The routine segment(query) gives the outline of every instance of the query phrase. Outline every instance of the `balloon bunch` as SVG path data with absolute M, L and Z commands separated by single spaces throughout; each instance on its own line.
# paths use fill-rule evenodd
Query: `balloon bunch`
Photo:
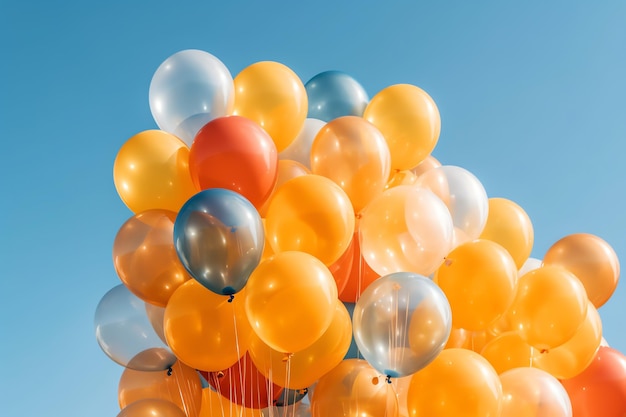
M 437 105 L 425 91 L 411 84 L 390 85 L 370 98 L 361 85 L 346 73 L 323 71 L 305 83 L 286 65 L 269 61 L 253 63 L 233 78 L 222 61 L 202 50 L 183 50 L 167 58 L 154 73 L 149 90 L 150 108 L 158 128 L 134 134 L 120 149 L 114 163 L 114 182 L 120 198 L 134 214 L 118 231 L 113 246 L 113 262 L 121 283 L 103 296 L 95 315 L 96 338 L 106 355 L 125 368 L 119 384 L 120 417 L 295 416 L 481 416 L 623 416 L 626 411 L 626 356 L 604 344 L 598 308 L 612 296 L 619 278 L 619 261 L 608 243 L 592 234 L 572 234 L 555 243 L 541 260 L 530 257 L 535 233 L 530 219 L 521 206 L 505 198 L 490 197 L 477 177 L 462 167 L 442 164 L 431 155 L 438 141 L 441 124 Z

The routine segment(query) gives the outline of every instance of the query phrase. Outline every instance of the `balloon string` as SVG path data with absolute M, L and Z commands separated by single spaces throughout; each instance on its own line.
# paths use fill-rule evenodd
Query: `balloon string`
M 530 367 L 533 367 L 534 352 L 534 348 L 532 345 L 530 348 Z
M 235 339 L 236 349 L 238 361 L 241 359 L 242 355 L 241 356 L 240 345 L 238 335 L 238 328 L 236 314 L 235 309 L 235 305 L 231 303 L 235 296 L 232 293 L 228 301 L 231 304 L 233 313 L 233 322 L 235 334 Z M 241 403 L 245 406 L 246 393 L 245 386 L 245 374 L 247 366 L 245 362 L 247 358 L 244 358 L 244 372 L 241 371 L 241 366 L 239 366 L 239 384 L 241 388 L 241 393 L 242 399 Z M 231 382 L 231 392 L 232 390 L 232 380 Z M 237 393 L 235 393 L 235 397 L 237 397 Z

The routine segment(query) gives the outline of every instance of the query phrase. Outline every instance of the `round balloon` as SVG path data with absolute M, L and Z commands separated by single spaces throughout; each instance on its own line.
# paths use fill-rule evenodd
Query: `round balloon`
M 235 100 L 233 114 L 243 116 L 258 123 L 272 138 L 279 152 L 285 150 L 294 140 L 300 132 L 307 117 L 308 101 L 305 87 L 296 73 L 284 64 L 271 61 L 261 61 L 244 68 L 234 79 L 235 91 Z
M 146 303 L 135 295 L 122 283 L 107 292 L 100 301 L 96 309 L 94 322 L 96 338 L 104 353 L 115 362 L 127 368 L 140 371 L 155 371 L 168 370 L 178 359 L 161 339 L 154 329 L 146 311 Z
M 384 375 L 391 377 L 401 377 L 411 375 L 429 364 L 443 349 L 450 334 L 452 317 L 449 304 L 443 292 L 430 279 L 414 273 L 400 272 L 383 276 L 370 285 L 358 300 L 353 313 L 354 338 L 361 354 L 372 366 Z
M 177 136 L 191 146 L 193 139 L 200 128 L 213 119 L 230 114 L 233 108 L 234 100 L 234 84 L 232 76 L 226 66 L 217 58 L 208 52 L 192 49 L 188 49 L 176 53 L 167 58 L 158 68 L 152 78 L 149 90 L 149 103 L 153 118 L 161 129 Z
M 369 100 L 368 94 L 360 83 L 351 76 L 341 71 L 326 71 L 316 75 L 309 80 L 305 85 L 306 92 L 308 97 L 308 117 L 320 119 L 328 122 L 336 118 L 349 115 L 358 116 L 362 116 Z
M 239 194 L 229 190 L 214 188 L 202 191 L 193 196 L 181 209 L 176 218 L 173 231 L 176 250 L 184 266 L 195 279 L 204 286 L 217 294 L 228 295 L 237 293 L 244 287 L 251 273 L 261 260 L 265 239 L 263 224 L 259 214 L 249 201 Z
M 132 403 L 123 408 L 117 416 L 118 417 L 185 417 L 189 417 L 179 406 L 168 400 L 157 398 L 147 398 Z
M 387 142 L 391 153 L 391 170 L 401 170 L 412 169 L 430 155 L 438 141 L 441 128 L 441 123 L 439 111 L 432 97 L 422 89 L 416 86 L 408 84 L 395 84 L 387 87 L 374 95 L 366 107 L 363 117 L 372 123 L 381 131 Z
M 176 136 L 160 130 L 145 130 L 133 136 L 125 142 L 118 152 L 114 162 L 113 173 L 115 187 L 121 199 L 132 212 L 136 214 L 152 209 L 162 209 L 177 212 L 184 203 L 194 194 L 198 191 L 192 180 L 189 170 L 189 148 Z
M 205 125 L 197 134 L 189 154 L 189 171 L 192 179 L 197 189 L 222 188 L 234 191 L 242 195 L 250 201 L 256 208 L 260 208 L 270 195 L 274 188 L 276 182 L 278 170 L 278 157 L 276 147 L 264 129 L 252 120 L 238 116 L 230 116 L 216 119 Z

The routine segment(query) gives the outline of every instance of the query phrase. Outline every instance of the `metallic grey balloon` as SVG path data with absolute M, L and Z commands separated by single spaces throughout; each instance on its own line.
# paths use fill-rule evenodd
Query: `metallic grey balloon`
M 388 377 L 401 377 L 411 375 L 429 364 L 443 349 L 451 333 L 451 311 L 449 303 L 443 292 L 436 284 L 426 277 L 411 272 L 398 272 L 381 277 L 368 286 L 356 303 L 353 315 L 354 338 L 362 356 L 372 367 Z
M 262 220 L 257 210 L 246 198 L 231 190 L 214 188 L 199 192 L 187 201 L 180 210 L 174 223 L 174 236 L 175 248 L 182 263 L 193 278 L 210 290 L 221 295 L 231 295 L 240 291 L 246 284 L 250 275 L 259 263 L 263 252 L 265 238 Z

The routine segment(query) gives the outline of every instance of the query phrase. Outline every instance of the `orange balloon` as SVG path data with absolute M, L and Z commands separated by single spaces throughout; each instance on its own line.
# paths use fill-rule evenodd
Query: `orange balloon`
M 316 258 L 304 252 L 289 251 L 279 253 L 260 263 L 251 275 L 246 285 L 245 311 L 248 319 L 259 338 L 274 350 L 291 353 L 300 351 L 310 346 L 322 336 L 331 323 L 337 298 L 337 288 L 332 275 L 326 266 Z
M 116 271 L 120 279 L 133 294 L 145 301 L 159 306 L 164 307 L 172 294 L 178 287 L 191 278 L 180 261 L 174 246 L 173 231 L 176 213 L 165 210 L 149 210 L 133 216 L 122 225 L 115 238 L 113 248 L 113 260 Z
M 446 417 L 450 416 L 461 417 L 499 417 L 502 404 L 502 387 L 499 377 L 489 362 L 477 353 L 466 349 L 453 348 L 443 350 L 436 359 L 424 368 L 413 375 L 409 387 L 407 404 L 410 416 Z
M 351 260 L 346 260 L 346 264 L 342 266 L 342 271 L 348 269 L 348 274 L 347 281 L 343 289 L 339 294 L 339 299 L 344 302 L 355 303 L 366 288 L 373 282 L 380 277 L 365 261 L 361 253 L 359 239 L 359 233 L 358 231 L 354 233 L 352 244 L 353 248 Z
M 488 360 L 494 368 L 498 374 L 517 367 L 522 367 L 533 366 L 535 354 L 538 354 L 537 350 L 528 345 L 520 335 L 516 332 L 511 331 L 501 334 L 490 341 L 484 346 L 480 352 L 482 356 Z
M 182 140 L 171 134 L 158 130 L 146 130 L 135 135 L 128 139 L 118 152 L 114 162 L 113 176 L 116 189 L 121 199 L 132 212 L 139 213 L 152 209 L 162 209 L 177 212 L 184 203 L 199 190 L 194 186 L 189 170 L 189 148 Z
M 304 175 L 293 178 L 282 185 L 273 196 L 267 211 L 266 220 L 266 230 L 271 246 L 275 253 L 287 251 L 299 251 L 308 253 L 316 257 L 328 266 L 334 263 L 345 252 L 349 245 L 355 229 L 355 218 L 351 203 L 345 192 L 336 184 L 329 179 L 318 175 Z
M 414 185 L 417 180 L 417 176 L 407 169 L 402 171 L 396 171 L 392 173 L 390 177 L 385 186 L 385 190 L 398 186 L 403 185 Z
M 433 168 L 441 167 L 441 162 L 431 155 L 430 155 L 421 162 L 416 166 L 410 170 L 416 177 L 418 177 L 425 172 Z
M 315 387 L 311 400 L 311 413 L 313 417 L 342 417 L 346 416 L 371 417 L 396 417 L 398 413 L 397 399 L 392 385 L 387 383 L 364 359 L 346 359 L 320 379 Z
M 527 273 L 519 278 L 516 294 L 510 309 L 510 317 L 513 329 L 518 331 L 527 343 L 540 350 L 545 350 L 557 347 L 572 338 L 586 316 L 588 302 L 584 287 L 578 279 L 570 272 L 560 266 L 544 266 Z
M 225 296 L 219 295 L 207 289 L 195 280 L 189 280 L 178 288 L 171 297 L 165 310 L 164 323 L 164 328 L 167 341 L 170 348 L 178 358 L 190 366 L 205 371 L 218 371 L 228 368 L 235 363 L 244 355 L 248 348 L 252 334 L 252 330 L 246 318 L 244 307 L 246 294 L 245 289 L 236 294 L 232 300 Z
M 257 409 L 244 407 L 232 402 L 220 394 L 207 387 L 202 390 L 202 404 L 199 417 L 264 417 L 263 409 Z
M 315 174 L 324 176 L 332 180 L 344 190 L 352 203 L 355 213 L 359 213 L 374 197 L 382 193 L 390 174 L 390 156 L 389 149 L 381 132 L 372 124 L 359 116 L 343 116 L 328 122 L 316 135 L 311 148 L 311 170 Z
M 299 134 L 304 125 L 308 111 L 308 99 L 304 85 L 295 72 L 283 64 L 270 61 L 261 61 L 244 68 L 234 79 L 235 95 L 233 114 L 243 116 L 256 122 L 264 128 L 272 138 L 279 152 L 287 148 Z
M 589 304 L 587 308 L 587 313 L 585 319 L 576 331 L 573 337 L 563 344 L 538 355 L 532 365 L 541 369 L 560 379 L 568 379 L 573 378 L 585 370 L 593 360 L 602 340 L 602 322 L 599 314 L 593 305 Z
M 512 201 L 504 198 L 490 198 L 487 220 L 486 224 L 479 238 L 490 240 L 499 244 L 509 251 L 515 262 L 517 269 L 521 268 L 529 257 L 531 253 L 534 241 L 534 232 L 531 220 L 525 211 L 519 205 Z
M 582 283 L 589 299 L 597 309 L 604 304 L 613 294 L 617 286 L 620 273 L 620 266 L 618 258 L 614 250 L 606 241 L 595 235 L 583 233 L 578 233 L 566 236 L 555 243 L 549 248 L 543 259 L 544 265 L 559 265 L 573 273 Z
M 352 338 L 352 327 L 350 315 L 346 308 L 341 301 L 337 300 L 335 304 L 332 320 L 328 328 L 321 337 L 310 346 L 302 350 L 289 355 L 275 350 L 269 347 L 258 338 L 253 338 L 249 352 L 252 359 L 256 366 L 267 378 L 271 378 L 278 385 L 291 389 L 302 389 L 313 385 L 318 379 L 331 370 L 341 362 L 348 351 Z
M 188 417 L 183 410 L 180 409 L 179 406 L 167 400 L 156 398 L 145 398 L 131 403 L 121 410 L 117 417 L 144 417 L 148 416 L 153 417 Z
M 337 285 L 337 289 L 339 294 L 343 292 L 347 285 L 350 278 L 356 245 L 354 237 L 353 238 L 345 252 L 339 257 L 340 258 L 328 267 L 333 276 Z
M 451 251 L 444 262 L 436 272 L 436 281 L 448 298 L 452 311 L 453 326 L 471 330 L 485 330 L 503 314 L 513 299 L 517 274 L 517 269 L 511 256 L 502 246 L 489 240 L 479 239 L 462 244 Z
M 177 405 L 189 417 L 195 417 L 199 415 L 202 398 L 202 385 L 197 371 L 178 360 L 172 367 L 171 371 L 160 371 L 156 372 L 146 371 L 139 371 L 126 368 L 121 376 L 118 387 L 118 401 L 121 409 L 136 401 L 144 399 L 161 399 L 169 401 Z
M 391 164 L 392 170 L 400 170 L 411 169 L 428 157 L 438 142 L 441 126 L 440 114 L 434 100 L 423 90 L 419 87 L 407 84 L 396 84 L 385 88 L 372 97 L 364 112 L 363 117 L 374 125 L 380 130 L 387 141 L 391 156 Z
M 280 186 L 290 179 L 300 176 L 310 174 L 310 170 L 302 164 L 296 161 L 286 159 L 278 161 L 278 170 L 277 179 L 273 190 L 270 196 L 259 210 L 259 214 L 264 218 L 265 218 L 269 204 L 273 195 Z

